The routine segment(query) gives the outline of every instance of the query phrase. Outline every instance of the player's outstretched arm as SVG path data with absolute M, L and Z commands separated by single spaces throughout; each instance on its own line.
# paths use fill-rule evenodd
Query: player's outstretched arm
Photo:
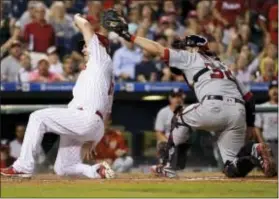
M 158 43 L 151 40 L 146 39 L 146 38 L 134 36 L 130 35 L 128 31 L 128 24 L 124 18 L 118 14 L 116 10 L 111 9 L 111 10 L 106 11 L 103 16 L 102 23 L 104 28 L 110 31 L 112 31 L 116 32 L 119 36 L 123 38 L 127 41 L 129 42 L 133 42 L 141 47 L 150 53 L 154 55 L 161 56 L 163 57 L 165 48 Z
M 131 36 L 132 42 L 133 42 L 145 50 L 152 54 L 157 56 L 164 57 L 164 55 L 165 47 L 161 46 L 160 44 L 156 42 L 142 37 L 136 36 Z
M 76 14 L 74 17 L 74 21 L 76 26 L 78 27 L 80 31 L 83 35 L 83 37 L 87 46 L 89 46 L 89 42 L 94 34 L 93 28 L 92 28 L 90 23 L 84 18 L 79 14 Z

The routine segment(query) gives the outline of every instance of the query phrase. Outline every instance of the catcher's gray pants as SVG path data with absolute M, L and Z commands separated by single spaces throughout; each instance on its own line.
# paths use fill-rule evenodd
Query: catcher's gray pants
M 244 105 L 235 102 L 233 98 L 225 98 L 223 101 L 219 100 L 209 100 L 205 99 L 202 103 L 192 104 L 194 105 L 189 106 L 183 110 L 181 117 L 178 117 L 178 123 L 184 123 L 188 126 L 179 126 L 173 130 L 173 135 L 172 133 L 174 144 L 177 145 L 183 143 L 188 139 L 189 133 L 192 129 L 197 129 L 209 131 L 214 131 L 218 137 L 217 144 L 221 154 L 222 159 L 224 163 L 228 160 L 232 161 L 236 156 L 242 146 L 244 145 L 246 128 L 246 120 L 245 109 Z

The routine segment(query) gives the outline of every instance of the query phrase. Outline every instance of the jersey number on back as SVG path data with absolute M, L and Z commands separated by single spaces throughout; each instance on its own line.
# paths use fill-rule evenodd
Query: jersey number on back
M 212 79 L 213 78 L 224 79 L 226 77 L 228 79 L 232 80 L 234 79 L 233 76 L 229 70 L 220 70 L 222 69 L 212 67 L 212 65 L 208 63 L 205 63 L 205 66 L 212 71 L 210 75 Z

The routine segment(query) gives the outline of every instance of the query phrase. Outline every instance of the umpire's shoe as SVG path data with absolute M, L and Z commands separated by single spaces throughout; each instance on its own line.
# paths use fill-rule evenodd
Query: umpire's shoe
M 276 164 L 274 160 L 270 149 L 266 144 L 260 143 L 256 146 L 257 155 L 256 159 L 257 158 L 259 162 L 259 165 L 263 171 L 264 175 L 268 177 L 273 177 L 277 175 Z

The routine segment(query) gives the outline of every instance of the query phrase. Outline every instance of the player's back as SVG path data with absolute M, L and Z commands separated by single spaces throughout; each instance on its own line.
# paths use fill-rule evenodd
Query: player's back
M 112 61 L 110 57 L 107 53 L 105 48 L 99 44 L 98 38 L 95 36 L 93 36 L 88 47 L 89 55 L 89 59 L 86 65 L 86 69 L 81 72 L 78 78 L 75 86 L 73 90 L 73 94 L 74 98 L 68 106 L 81 107 L 86 110 L 93 111 L 100 111 L 104 116 L 111 111 L 112 101 L 113 103 L 114 86 L 113 69 L 112 65 Z
M 170 50 L 170 65 L 183 71 L 186 78 L 190 86 L 193 86 L 197 97 L 200 102 L 204 96 L 209 95 L 218 95 L 237 98 L 242 100 L 242 94 L 240 93 L 236 83 L 234 82 L 234 78 L 228 70 L 226 65 L 221 62 L 210 57 L 197 52 L 193 53 L 183 50 L 178 51 Z

